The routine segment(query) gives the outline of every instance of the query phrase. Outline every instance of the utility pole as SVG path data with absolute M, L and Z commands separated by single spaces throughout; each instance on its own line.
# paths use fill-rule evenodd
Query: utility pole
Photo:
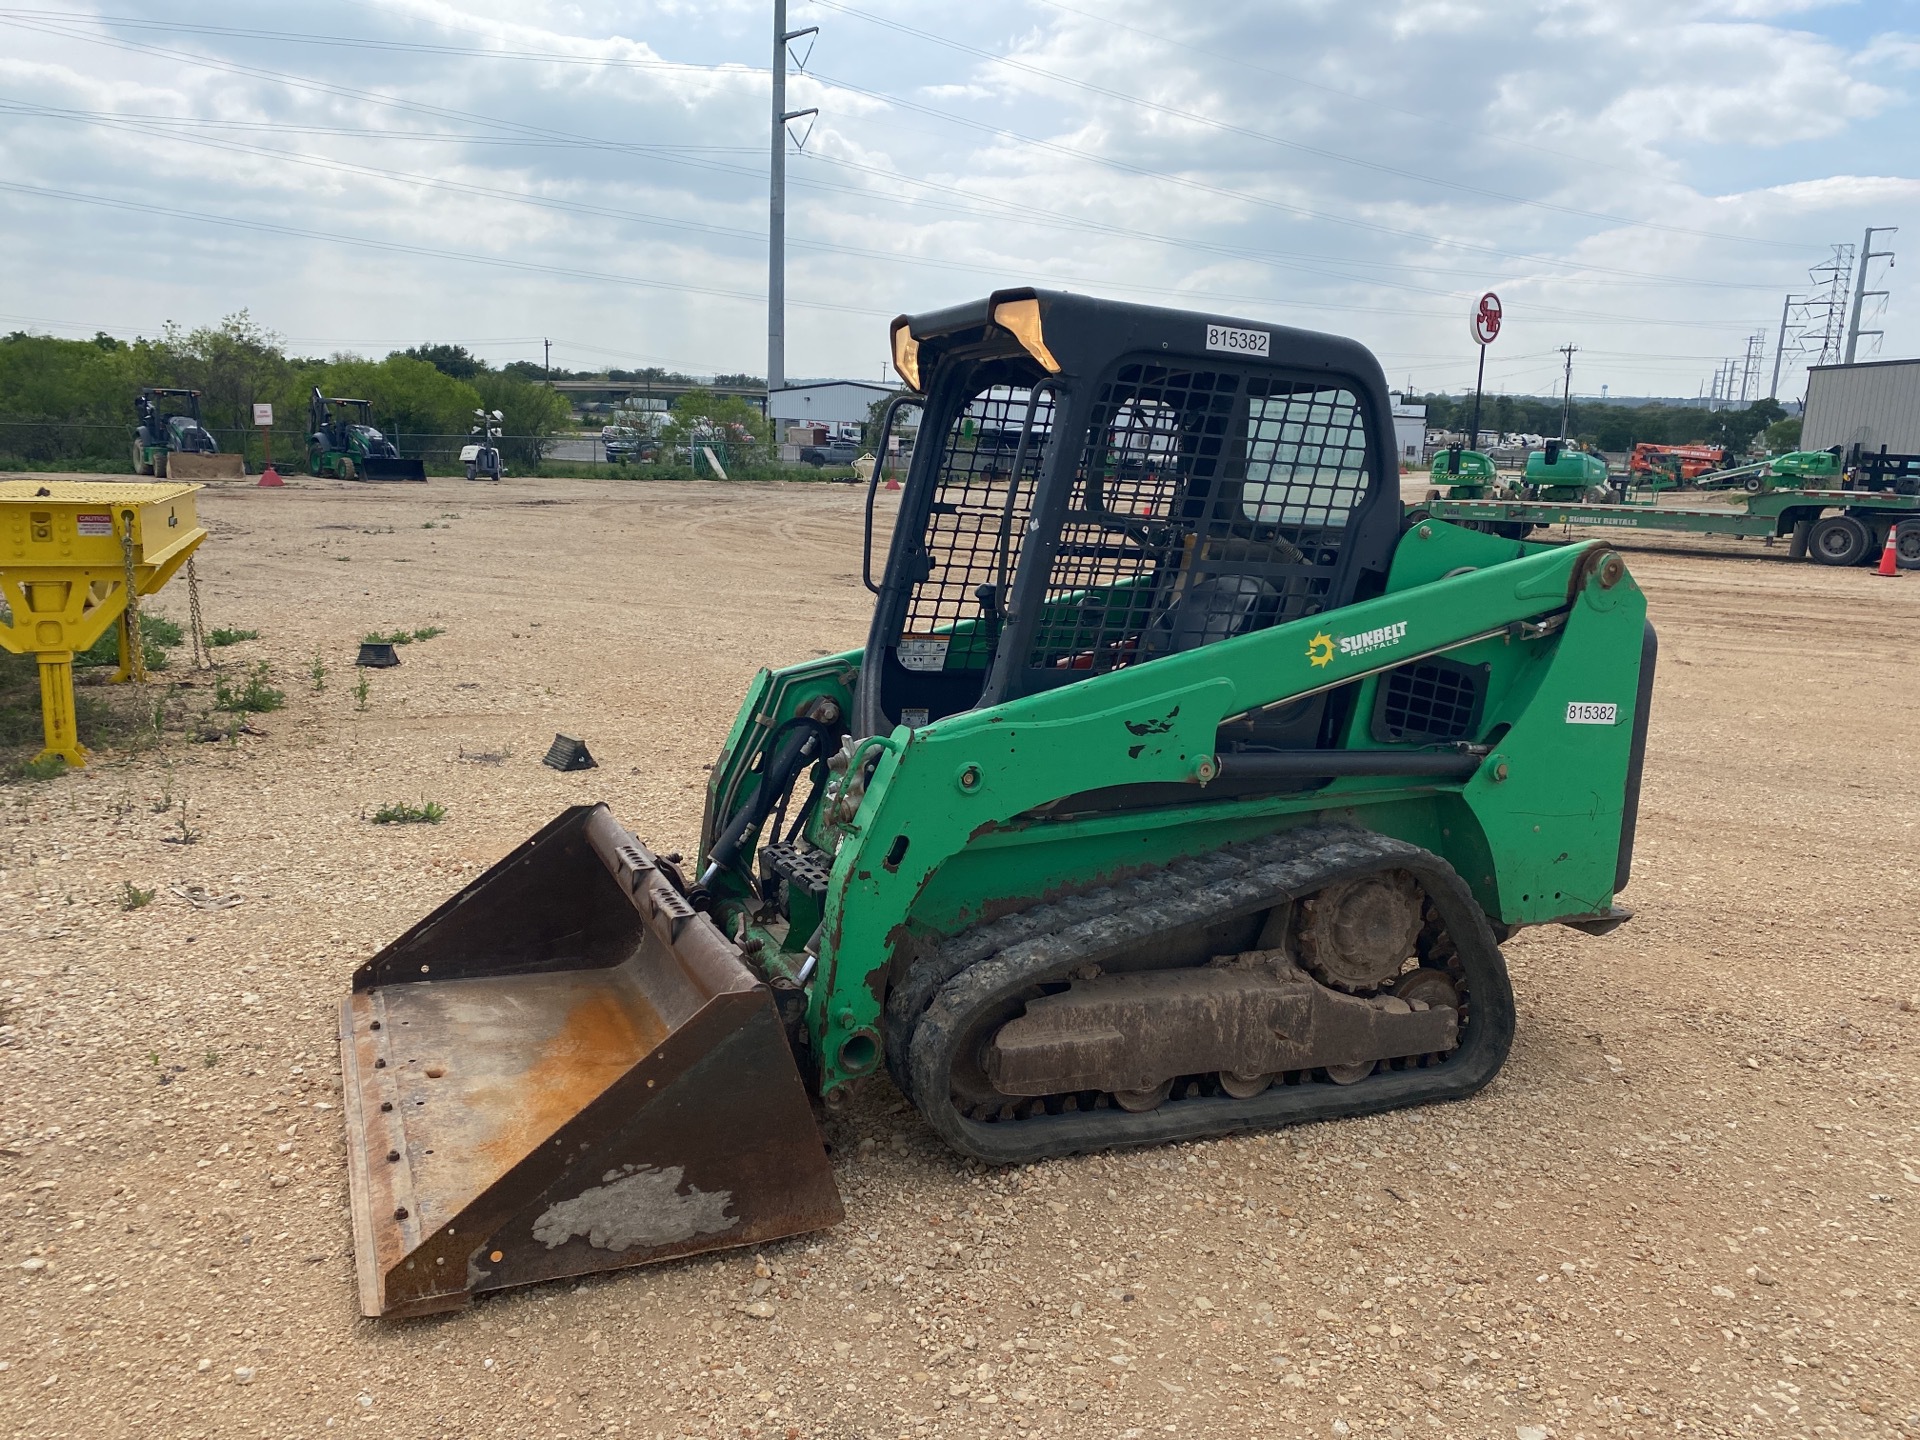
M 792 40 L 819 33 L 817 25 L 790 32 L 787 28 L 787 0 L 773 0 L 773 32 L 770 173 L 767 386 L 769 417 L 773 392 L 785 387 L 784 275 L 786 126 L 793 120 L 818 114 L 817 107 L 790 112 L 785 109 L 788 50 Z
M 1572 358 L 1579 348 L 1570 344 L 1558 348 L 1565 358 L 1564 365 L 1563 401 L 1559 439 L 1563 442 L 1567 441 L 1570 418 L 1571 372 Z
M 1784 351 L 1784 346 L 1789 315 L 1794 304 L 1802 298 L 1789 293 L 1784 299 L 1771 382 L 1767 397 L 1777 401 Z
M 1750 403 L 1751 393 L 1756 384 L 1761 360 L 1764 354 L 1764 332 L 1756 332 L 1749 336 L 1742 368 L 1739 403 L 1744 406 Z
M 1857 344 L 1861 335 L 1881 336 L 1884 332 L 1880 330 L 1861 331 L 1863 304 L 1866 297 L 1885 297 L 1890 293 L 1886 290 L 1866 290 L 1868 265 L 1875 258 L 1887 258 L 1892 269 L 1893 251 L 1877 252 L 1872 249 L 1874 235 L 1878 233 L 1895 234 L 1898 227 L 1867 227 L 1856 268 L 1856 285 L 1843 363 L 1854 364 Z
M 551 339 L 543 339 L 544 358 L 543 365 L 546 381 L 551 390 L 553 384 L 551 370 Z

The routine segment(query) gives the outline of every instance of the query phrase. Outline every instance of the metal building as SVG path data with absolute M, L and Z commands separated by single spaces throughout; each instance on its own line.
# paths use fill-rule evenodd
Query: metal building
M 1401 463 L 1417 467 L 1424 462 L 1425 456 L 1427 406 L 1422 402 L 1417 402 L 1396 393 L 1392 396 L 1392 413 L 1396 436 L 1396 445 Z
M 896 393 L 897 387 L 888 384 L 849 380 L 822 380 L 795 384 L 774 390 L 769 397 L 769 412 L 772 418 L 785 424 L 865 422 L 875 402 Z
M 1885 448 L 1894 454 L 1920 454 L 1920 358 L 1810 367 L 1801 446 L 1809 451 L 1837 446 L 1851 449 L 1856 443 L 1869 452 Z

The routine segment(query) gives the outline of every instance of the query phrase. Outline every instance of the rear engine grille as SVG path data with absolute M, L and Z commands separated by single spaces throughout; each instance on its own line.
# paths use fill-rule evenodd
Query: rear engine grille
M 1376 742 L 1445 742 L 1470 739 L 1478 730 L 1487 684 L 1487 667 L 1470 665 L 1438 657 L 1387 671 L 1378 688 L 1371 729 Z

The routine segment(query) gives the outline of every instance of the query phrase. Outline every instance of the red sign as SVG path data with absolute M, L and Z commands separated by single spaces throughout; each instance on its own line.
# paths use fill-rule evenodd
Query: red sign
M 1489 292 L 1480 297 L 1470 321 L 1473 337 L 1478 344 L 1485 346 L 1493 342 L 1500 331 L 1503 313 L 1501 303 L 1496 294 Z

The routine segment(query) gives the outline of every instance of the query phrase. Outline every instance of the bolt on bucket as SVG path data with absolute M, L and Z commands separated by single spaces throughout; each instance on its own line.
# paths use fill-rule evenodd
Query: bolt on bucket
M 775 1239 L 836 1224 L 844 1215 L 811 1109 L 771 996 L 708 916 L 694 911 L 641 843 L 598 805 L 573 807 L 357 970 L 340 1019 L 354 1244 L 363 1314 L 410 1317 L 459 1307 L 477 1293 Z

